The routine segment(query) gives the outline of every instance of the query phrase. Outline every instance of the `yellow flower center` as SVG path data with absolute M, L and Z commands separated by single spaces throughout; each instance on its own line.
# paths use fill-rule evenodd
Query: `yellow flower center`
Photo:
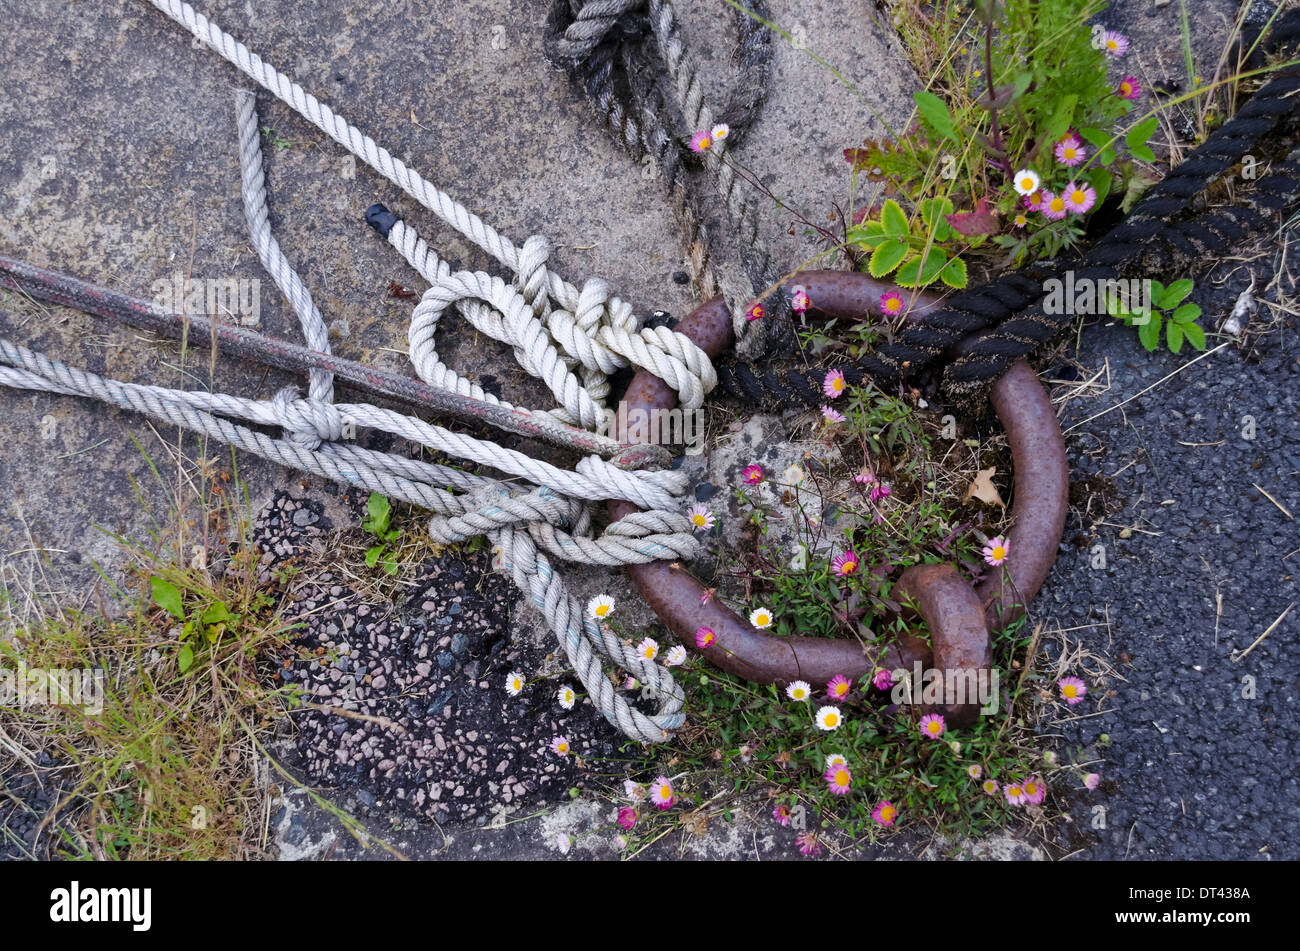
M 846 574 L 851 573 L 857 568 L 857 562 L 853 560 L 848 560 L 842 564 L 842 572 Z
M 1073 147 L 1066 146 L 1063 150 L 1063 154 L 1066 159 L 1072 159 L 1076 157 L 1078 151 Z
M 1033 189 L 1035 184 L 1034 179 L 1026 177 L 1021 180 L 1021 185 L 1022 189 L 1029 191 Z
M 844 696 L 847 691 L 848 685 L 843 683 L 836 685 L 835 690 L 836 695 L 841 697 Z
M 599 605 L 596 609 L 596 615 L 601 618 L 605 617 L 609 611 L 609 605 Z
M 672 792 L 671 787 L 667 785 L 663 785 L 660 787 L 659 794 L 660 798 L 665 801 L 671 798 Z
M 1027 221 L 1026 215 L 1021 214 L 1016 215 L 1014 220 L 1016 225 L 1021 226 L 1025 225 Z
M 1086 192 L 1077 189 L 1071 193 L 1071 200 L 1076 204 L 1083 204 L 1086 198 Z
M 797 688 L 793 691 L 793 695 L 795 699 L 799 700 L 803 699 L 806 695 L 805 691 L 801 688 Z
M 1064 200 L 1059 197 L 1054 197 L 1050 203 L 1050 207 L 1052 211 L 1057 212 L 1064 210 Z
M 1073 685 L 1066 685 L 1063 689 L 1064 696 L 1068 698 L 1072 698 L 1076 695 L 1077 691 L 1076 687 Z
M 841 392 L 844 389 L 844 379 L 836 377 L 832 382 L 832 389 L 837 393 Z
M 768 615 L 761 613 L 757 617 L 757 624 L 760 626 L 765 626 L 770 623 L 770 619 Z
M 1118 48 L 1118 44 L 1115 40 L 1111 39 L 1106 41 L 1106 46 L 1108 50 L 1114 50 Z
M 1132 87 L 1130 83 L 1126 82 L 1121 82 L 1120 86 L 1120 90 L 1121 94 L 1125 96 L 1129 95 L 1132 91 Z
M 835 726 L 838 722 L 838 715 L 831 713 L 825 717 L 825 724 L 829 727 Z
M 1037 788 L 1035 784 L 1027 784 L 1022 788 L 1026 794 L 1030 796 L 1034 796 L 1037 792 Z
M 557 746 L 557 751 L 561 753 L 567 752 L 568 748 L 567 743 L 558 743 Z
M 705 524 L 706 520 L 704 515 L 697 514 L 692 516 L 692 521 L 694 525 L 701 527 Z
M 849 773 L 843 769 L 839 769 L 834 773 L 835 780 L 835 784 L 839 786 L 847 786 L 850 781 Z
M 992 556 L 995 561 L 1003 560 L 1006 556 L 1006 549 L 1002 546 L 995 546 L 992 551 Z
M 940 724 L 936 721 L 931 721 L 926 728 L 929 733 L 933 735 L 939 735 L 940 729 Z

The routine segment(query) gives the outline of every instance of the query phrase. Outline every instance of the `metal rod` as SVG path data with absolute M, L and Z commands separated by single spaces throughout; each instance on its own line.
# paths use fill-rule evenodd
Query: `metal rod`
M 135 327 L 206 348 L 213 345 L 244 360 L 298 374 L 317 368 L 333 373 L 338 380 L 359 391 L 385 397 L 419 409 L 432 410 L 469 423 L 488 424 L 518 435 L 539 439 L 565 449 L 600 455 L 628 468 L 664 464 L 667 452 L 663 447 L 630 445 L 516 408 L 489 403 L 446 390 L 432 388 L 421 381 L 306 348 L 203 315 L 173 313 L 150 302 L 0 254 L 0 287 L 15 289 L 37 299 L 74 308 L 101 317 L 116 319 Z

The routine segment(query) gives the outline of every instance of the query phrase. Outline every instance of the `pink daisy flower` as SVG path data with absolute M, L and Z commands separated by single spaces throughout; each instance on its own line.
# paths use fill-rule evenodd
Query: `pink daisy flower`
M 877 803 L 872 813 L 872 819 L 882 826 L 891 826 L 895 823 L 898 813 L 896 808 L 888 799 Z
M 1022 789 L 1026 803 L 1036 805 L 1042 803 L 1045 797 L 1046 787 L 1038 776 L 1032 776 L 1023 782 Z
M 791 308 L 794 313 L 800 315 L 804 314 L 809 308 L 811 304 L 810 298 L 803 286 L 798 286 L 793 289 L 791 300 Z
M 796 844 L 803 855 L 816 857 L 820 855 L 821 851 L 821 846 L 818 840 L 818 834 L 815 832 L 805 832 L 796 837 Z
M 700 503 L 693 506 L 688 510 L 687 515 L 691 522 L 693 530 L 709 530 L 715 525 L 715 517 L 704 504 Z
M 932 738 L 938 738 L 945 732 L 946 724 L 943 716 L 938 714 L 927 714 L 921 718 L 919 725 L 923 735 Z
M 568 755 L 570 751 L 569 742 L 565 736 L 555 736 L 550 744 L 550 749 L 558 755 L 564 756 Z
M 666 810 L 676 803 L 676 796 L 670 781 L 666 776 L 659 776 L 653 782 L 650 789 L 650 797 L 660 810 Z
M 1017 805 L 1026 802 L 1026 798 L 1023 786 L 1018 783 L 1011 783 L 1004 787 L 1003 791 L 1007 802 L 1012 805 Z
M 788 827 L 791 820 L 791 812 L 789 806 L 782 804 L 777 804 L 773 809 L 772 816 L 778 824 L 784 827 Z
M 823 777 L 828 784 L 830 791 L 837 795 L 844 795 L 849 792 L 852 779 L 851 771 L 845 765 L 839 764 L 827 768 Z
M 1056 159 L 1060 164 L 1071 167 L 1081 164 L 1087 157 L 1086 149 L 1076 135 L 1068 134 L 1056 144 L 1054 152 Z
M 743 469 L 742 474 L 742 478 L 745 483 L 751 485 L 756 485 L 762 482 L 764 478 L 764 471 L 760 464 L 751 464 Z
M 843 675 L 837 675 L 826 684 L 828 697 L 833 700 L 844 700 L 851 690 L 851 682 Z
M 1043 199 L 1038 209 L 1045 217 L 1051 220 L 1059 220 L 1066 217 L 1067 210 L 1064 198 L 1053 194 L 1048 191 L 1044 190 Z
M 890 689 L 894 684 L 891 671 L 883 669 L 876 672 L 873 677 L 873 684 L 877 689 L 884 690 Z
M 690 141 L 690 147 L 694 152 L 701 153 L 709 151 L 712 145 L 712 138 L 707 130 L 698 130 L 692 137 Z
M 637 813 L 635 808 L 628 806 L 619 808 L 617 821 L 619 826 L 625 830 L 630 830 L 634 827 L 637 820 Z
M 896 292 L 891 291 L 882 294 L 879 300 L 882 314 L 886 316 L 895 316 L 902 312 L 904 305 L 904 301 L 900 294 Z
M 846 417 L 826 404 L 821 407 L 821 414 L 828 424 L 832 425 L 842 423 L 846 421 Z
M 747 320 L 752 321 L 760 319 L 764 316 L 765 310 L 761 303 L 755 303 L 747 310 L 745 315 Z
M 991 778 L 983 782 L 982 789 L 987 795 L 995 795 L 998 791 L 999 787 L 997 782 Z
M 711 628 L 704 625 L 697 629 L 695 637 L 697 648 L 701 649 L 705 649 L 711 646 L 716 640 L 716 632 Z
M 831 566 L 833 571 L 836 576 L 843 577 L 854 573 L 858 570 L 860 562 L 859 557 L 854 551 L 846 551 L 837 556 L 833 561 Z
M 823 392 L 828 398 L 835 399 L 843 393 L 847 385 L 843 372 L 839 370 L 828 371 L 823 382 Z
M 1095 189 L 1085 184 L 1081 185 L 1077 183 L 1071 182 L 1066 187 L 1063 194 L 1066 209 L 1077 214 L 1086 213 L 1094 205 L 1097 196 Z
M 1097 789 L 1101 780 L 1100 774 L 1096 773 L 1089 773 L 1084 778 L 1083 783 L 1085 788 L 1091 791 Z
M 1115 31 L 1106 31 L 1101 35 L 1100 47 L 1107 55 L 1117 58 L 1122 56 L 1128 51 L 1130 44 L 1129 38 Z
M 1045 189 L 1038 189 L 1023 198 L 1023 203 L 1026 208 L 1031 211 L 1041 211 L 1043 202 L 1046 195 L 1049 194 Z
M 1022 213 L 1017 213 L 1013 219 L 1013 225 L 1017 228 L 1022 228 L 1026 226 L 1028 219 L 1026 215 Z
M 1115 90 L 1116 95 L 1121 98 L 1127 100 L 1135 100 L 1140 97 L 1142 90 L 1141 84 L 1137 78 L 1132 76 L 1123 76 Z
M 989 541 L 984 547 L 982 553 L 984 560 L 991 566 L 999 566 L 1007 559 L 1009 552 L 1009 547 L 1005 537 L 997 536 Z
M 1087 685 L 1081 680 L 1072 676 L 1058 680 L 1061 696 L 1068 704 L 1072 706 L 1082 701 L 1087 692 Z
M 982 776 L 982 766 L 979 764 L 973 764 L 967 768 L 968 775 L 975 780 L 980 780 Z

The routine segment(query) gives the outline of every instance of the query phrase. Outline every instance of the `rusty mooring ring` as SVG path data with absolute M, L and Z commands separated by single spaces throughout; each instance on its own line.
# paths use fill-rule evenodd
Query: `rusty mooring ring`
M 999 629 L 1019 617 L 1042 584 L 1054 561 L 1068 505 L 1068 469 L 1062 434 L 1047 393 L 1027 363 L 1020 361 L 992 387 L 992 403 L 1008 434 L 1015 472 L 1009 550 L 1014 553 L 1003 572 L 972 589 L 950 565 L 919 565 L 906 569 L 898 581 L 899 590 L 912 598 L 931 630 L 933 651 L 919 638 L 910 635 L 883 647 L 842 640 L 794 636 L 782 638 L 761 633 L 717 600 L 704 598 L 705 588 L 677 562 L 654 562 L 626 568 L 636 588 L 659 618 L 681 642 L 723 670 L 753 682 L 785 684 L 801 679 L 817 685 L 841 674 L 855 682 L 879 669 L 911 668 L 916 663 L 967 678 L 991 667 L 990 629 Z M 876 300 L 889 287 L 855 272 L 806 271 L 787 283 L 802 283 L 816 309 L 831 316 L 860 318 L 879 309 Z M 683 318 L 676 328 L 715 359 L 733 344 L 730 316 L 723 298 L 714 298 Z M 630 412 L 672 409 L 676 394 L 661 380 L 645 370 L 635 376 L 624 397 Z M 972 723 L 980 708 L 977 702 L 942 707 L 954 727 Z M 629 501 L 613 500 L 606 504 L 613 521 L 637 510 Z M 717 639 L 708 648 L 697 649 L 695 635 L 700 626 L 713 629 Z M 922 320 L 932 307 L 932 299 L 918 298 L 909 317 Z

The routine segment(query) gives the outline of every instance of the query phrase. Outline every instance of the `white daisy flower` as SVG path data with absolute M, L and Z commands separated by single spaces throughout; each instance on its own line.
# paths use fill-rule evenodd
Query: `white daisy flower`
M 811 695 L 811 686 L 808 682 L 801 680 L 796 680 L 788 685 L 786 689 L 787 696 L 796 701 L 806 701 Z
M 1013 181 L 1015 191 L 1021 195 L 1028 196 L 1038 190 L 1040 183 L 1040 178 L 1036 173 L 1029 169 L 1023 169 L 1016 172 Z
M 611 597 L 607 595 L 599 595 L 592 598 L 587 605 L 587 611 L 590 617 L 596 620 L 606 620 L 613 612 L 615 605 L 615 600 Z
M 568 685 L 563 685 L 557 692 L 557 700 L 564 709 L 569 710 L 573 709 L 576 701 L 576 694 L 572 687 Z
M 659 646 L 654 639 L 647 637 L 638 644 L 636 649 L 638 654 L 642 659 L 650 661 L 654 660 L 657 656 L 659 651 Z
M 816 721 L 819 728 L 825 731 L 832 731 L 838 728 L 842 723 L 842 716 L 838 707 L 829 705 L 819 708 L 816 714 Z
M 507 675 L 506 682 L 506 691 L 512 697 L 520 694 L 523 688 L 525 683 L 523 675 L 517 671 L 512 671 Z
M 681 645 L 676 645 L 668 651 L 665 657 L 664 664 L 669 667 L 678 666 L 685 662 L 687 655 L 686 649 Z
M 765 629 L 771 626 L 774 620 L 774 616 L 770 610 L 764 607 L 759 607 L 752 612 L 749 617 L 749 622 L 755 627 L 761 629 Z
M 847 759 L 841 754 L 829 754 L 826 758 L 826 770 L 828 771 L 839 766 L 847 766 Z

